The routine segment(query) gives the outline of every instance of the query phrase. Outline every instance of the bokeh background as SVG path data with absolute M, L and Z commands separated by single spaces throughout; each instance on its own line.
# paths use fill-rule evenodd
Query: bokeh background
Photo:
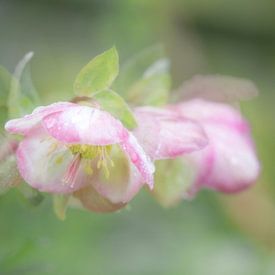
M 0 63 L 11 71 L 24 54 L 31 50 L 35 52 L 32 67 L 33 81 L 45 103 L 50 103 L 73 93 L 72 84 L 76 74 L 92 57 L 115 44 L 119 51 L 122 62 L 147 47 L 159 42 L 163 43 L 172 62 L 173 87 L 177 87 L 182 81 L 197 73 L 217 73 L 250 78 L 256 83 L 260 91 L 259 97 L 242 105 L 242 110 L 250 121 L 262 164 L 262 174 L 256 185 L 248 191 L 231 197 L 204 190 L 192 201 L 184 201 L 174 209 L 163 209 L 145 192 L 141 192 L 127 209 L 115 214 L 95 214 L 72 209 L 64 222 L 58 220 L 51 210 L 51 203 L 48 198 L 39 207 L 32 207 L 23 200 L 19 193 L 13 190 L 0 197 L 0 274 L 85 274 L 118 274 L 233 275 L 275 275 L 275 171 L 274 167 L 275 137 L 275 2 L 271 0 L 124 0 L 93 0 L 0 0 Z

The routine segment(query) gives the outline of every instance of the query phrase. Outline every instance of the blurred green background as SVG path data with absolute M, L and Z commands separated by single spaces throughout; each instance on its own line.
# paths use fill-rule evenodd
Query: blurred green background
M 36 52 L 32 64 L 33 81 L 45 103 L 67 98 L 68 91 L 72 94 L 72 84 L 76 74 L 92 57 L 116 44 L 122 61 L 149 46 L 159 42 L 163 43 L 172 62 L 172 71 L 174 87 L 197 73 L 215 73 L 246 77 L 253 80 L 259 88 L 260 96 L 252 101 L 243 103 L 242 110 L 250 121 L 262 164 L 262 174 L 257 184 L 249 190 L 234 196 L 227 196 L 204 190 L 192 201 L 184 201 L 175 209 L 162 209 L 145 191 L 138 195 L 127 209 L 115 214 L 95 214 L 71 209 L 65 222 L 61 222 L 53 215 L 49 198 L 36 208 L 30 207 L 14 189 L 0 198 L 0 274 L 120 274 L 158 274 L 265 275 L 275 274 L 275 171 L 274 167 L 275 139 L 275 2 L 271 0 L 150 0 L 114 1 L 96 0 L 27 0 L 0 0 L 0 63 L 11 71 L 24 54 L 31 50 Z

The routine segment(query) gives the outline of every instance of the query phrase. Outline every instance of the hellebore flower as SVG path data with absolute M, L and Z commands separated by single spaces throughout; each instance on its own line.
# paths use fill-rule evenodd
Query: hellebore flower
M 256 181 L 259 173 L 260 167 L 255 151 L 248 123 L 242 116 L 238 110 L 227 104 L 208 101 L 200 99 L 196 99 L 184 102 L 177 105 L 171 106 L 170 110 L 174 110 L 178 114 L 186 116 L 199 122 L 203 127 L 207 135 L 209 141 L 209 145 L 201 151 L 193 153 L 187 156 L 186 160 L 196 168 L 196 177 L 194 182 L 189 190 L 191 196 L 195 194 L 200 188 L 205 187 L 227 193 L 237 192 L 246 188 Z
M 133 131 L 146 152 L 155 162 L 156 167 L 154 188 L 151 192 L 163 205 L 168 206 L 172 205 L 179 201 L 184 195 L 191 180 L 193 180 L 193 169 L 186 169 L 185 160 L 183 156 L 195 151 L 201 150 L 209 143 L 203 129 L 195 120 L 188 119 L 168 108 L 142 107 L 135 109 L 135 115 L 139 126 Z
M 199 189 L 204 187 L 227 193 L 236 192 L 244 189 L 251 185 L 256 180 L 259 173 L 259 163 L 255 151 L 248 124 L 242 116 L 239 111 L 227 104 L 213 102 L 200 99 L 196 99 L 169 106 L 162 109 L 150 108 L 137 108 L 135 113 L 140 126 L 133 132 L 152 159 L 156 160 L 155 185 L 151 192 L 163 206 L 172 206 L 182 199 L 194 196 Z
M 99 109 L 67 102 L 60 102 L 44 107 L 36 108 L 33 113 L 22 118 L 11 120 L 6 123 L 5 127 L 8 132 L 25 136 L 17 148 L 17 161 L 19 172 L 26 182 L 34 188 L 44 192 L 55 193 L 74 193 L 81 200 L 85 197 L 80 189 L 84 188 L 94 196 L 103 196 L 102 201 L 110 205 L 127 203 L 136 193 L 145 182 L 152 188 L 154 167 L 134 136 L 116 119 L 108 113 Z M 90 207 L 97 210 L 100 206 Z M 104 211 L 107 209 L 98 209 Z

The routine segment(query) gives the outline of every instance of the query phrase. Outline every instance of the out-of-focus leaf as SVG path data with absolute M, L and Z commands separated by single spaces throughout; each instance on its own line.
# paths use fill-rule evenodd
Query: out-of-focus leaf
M 3 129 L 3 127 L 5 123 L 8 119 L 8 108 L 5 106 L 0 106 L 0 129 Z
M 143 78 L 139 81 L 134 84 L 129 90 L 127 96 L 127 101 L 128 101 L 136 105 L 149 105 L 156 106 L 163 105 L 167 103 L 170 87 L 171 80 L 170 79 L 170 75 L 167 73 L 161 73 L 159 74 L 153 74 Z
M 27 183 L 24 182 L 18 186 L 18 189 L 19 191 L 30 205 L 34 206 L 38 206 L 44 199 L 44 198 L 43 194 L 35 189 L 34 189 L 27 184 Z
M 194 98 L 202 98 L 214 101 L 222 102 L 233 103 L 243 100 L 248 100 L 256 96 L 257 96 L 258 92 L 257 88 L 253 82 L 249 80 L 235 77 L 218 75 L 209 75 L 201 76 L 203 75 L 198 75 L 183 83 L 183 84 L 178 90 L 179 95 L 182 99 L 186 100 Z
M 10 89 L 11 81 L 12 77 L 11 75 L 4 67 L 0 66 L 0 105 L 1 107 L 6 106 Z
M 32 83 L 30 71 L 29 63 L 34 53 L 30 52 L 29 51 L 17 65 L 14 73 L 14 77 L 11 82 L 11 88 L 9 96 L 8 104 L 9 112 L 9 117 L 12 118 L 19 117 L 31 112 L 39 103 L 39 98 L 35 89 Z
M 77 95 L 82 96 L 91 96 L 98 92 L 106 89 L 110 87 L 112 83 L 117 76 L 119 71 L 119 59 L 117 51 L 115 47 L 108 50 L 97 56 L 88 63 L 79 73 L 76 78 L 74 85 L 74 90 Z
M 54 212 L 59 219 L 61 220 L 65 220 L 66 216 L 66 212 L 67 210 L 70 197 L 70 195 L 62 194 L 55 194 L 53 197 L 53 202 Z
M 151 192 L 162 206 L 167 207 L 173 206 L 177 204 L 180 200 L 184 198 L 187 190 L 194 181 L 195 172 L 193 168 L 182 158 L 170 160 L 162 160 L 156 161 L 155 166 L 156 164 L 155 183 L 154 188 Z
M 16 159 L 15 155 L 10 155 L 4 160 L 0 162 L 0 194 L 2 194 L 9 190 L 11 188 L 17 186 L 23 181 L 19 173 L 17 168 Z
M 100 104 L 103 109 L 109 112 L 121 121 L 127 128 L 132 129 L 136 127 L 137 125 L 136 121 L 132 112 L 127 104 L 122 97 L 115 92 L 111 90 L 105 90 L 95 95 L 94 98 Z
M 132 58 L 127 61 L 122 67 L 119 75 L 117 79 L 114 84 L 114 89 L 120 92 L 121 94 L 126 95 L 130 87 L 136 82 L 143 78 L 144 72 L 153 64 L 165 57 L 165 53 L 164 49 L 162 45 L 154 45 L 144 50 L 136 55 Z
M 164 105 L 167 101 L 171 83 L 170 72 L 170 62 L 165 56 L 163 47 L 159 45 L 147 49 L 130 60 L 123 66 L 115 86 L 122 93 L 126 100 L 136 105 Z
M 4 67 L 0 66 L 0 128 L 2 128 L 5 122 L 8 118 L 8 112 L 7 103 L 10 89 L 12 77 L 11 75 Z

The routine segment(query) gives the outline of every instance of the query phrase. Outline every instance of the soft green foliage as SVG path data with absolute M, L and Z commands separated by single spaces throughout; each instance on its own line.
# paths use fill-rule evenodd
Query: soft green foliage
M 156 161 L 155 186 L 152 192 L 160 204 L 161 204 L 165 207 L 169 207 L 175 205 L 181 201 L 190 185 L 193 181 L 195 173 L 194 172 L 194 168 L 186 161 L 182 157 L 177 159 L 169 160 L 162 160 Z
M 136 127 L 137 125 L 135 118 L 129 107 L 122 97 L 115 92 L 111 90 L 107 90 L 96 94 L 94 97 L 104 110 L 108 111 L 109 112 L 121 121 L 127 128 L 132 129 Z
M 112 83 L 117 76 L 119 71 L 119 59 L 117 51 L 115 47 L 112 48 L 97 56 L 88 63 L 79 73 L 76 78 L 74 85 L 74 90 L 77 95 L 82 96 L 91 96 L 98 92 L 106 89 L 110 87 Z
M 65 220 L 66 216 L 66 213 L 70 197 L 70 195 L 62 194 L 55 194 L 53 197 L 53 203 L 54 211 L 57 217 L 61 220 Z
M 168 102 L 168 97 L 169 93 L 171 80 L 170 75 L 166 72 L 157 72 L 157 71 L 147 75 L 145 73 L 143 78 L 133 84 L 129 90 L 127 95 L 127 99 L 137 105 L 151 105 L 156 106 L 163 105 Z M 155 65 L 153 63 L 152 67 Z
M 12 76 L 11 75 L 4 67 L 0 66 L 0 106 L 5 106 L 7 102 L 8 96 L 8 94 L 10 90 L 10 85 Z
M 0 66 L 0 127 L 2 128 L 4 123 L 7 119 L 8 117 L 8 113 L 7 102 L 10 89 L 10 86 L 12 78 L 11 74 L 7 71 L 4 67 Z
M 35 89 L 32 83 L 30 71 L 29 63 L 34 53 L 30 52 L 29 51 L 17 65 L 14 73 L 14 77 L 12 78 L 10 92 L 8 101 L 9 117 L 14 118 L 22 116 L 31 112 L 39 103 L 39 98 Z
M 170 69 L 170 62 L 165 56 L 165 51 L 161 45 L 157 45 L 149 48 L 140 53 L 133 58 L 126 62 L 122 69 L 115 86 L 125 97 L 130 102 L 136 105 L 162 105 L 166 103 L 168 99 L 168 96 L 171 84 Z
M 118 77 L 115 83 L 115 88 L 121 92 L 122 94 L 126 94 L 128 90 L 135 82 L 140 80 L 147 69 L 153 64 L 157 61 L 165 57 L 165 52 L 163 46 L 158 44 L 145 49 L 141 52 L 132 57 L 123 64 Z

